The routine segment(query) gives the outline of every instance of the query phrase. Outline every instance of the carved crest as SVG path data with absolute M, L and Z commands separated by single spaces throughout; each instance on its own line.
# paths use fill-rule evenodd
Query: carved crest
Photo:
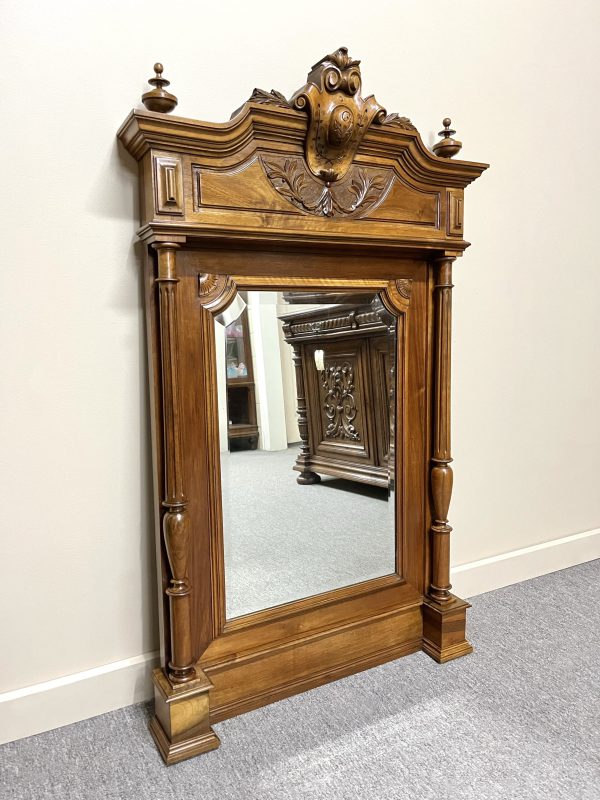
M 296 109 L 308 111 L 310 119 L 306 142 L 306 158 L 309 169 L 316 176 L 328 183 L 341 179 L 348 170 L 358 147 L 370 124 L 376 119 L 381 125 L 386 117 L 386 111 L 380 106 L 372 95 L 364 99 L 361 96 L 361 75 L 358 60 L 353 60 L 348 54 L 347 48 L 342 47 L 315 64 L 308 76 L 306 85 L 293 96 L 290 102 Z
M 349 172 L 356 152 L 371 123 L 398 128 L 405 131 L 416 132 L 416 128 L 408 118 L 397 113 L 388 114 L 372 95 L 366 98 L 361 97 L 361 84 L 360 61 L 350 58 L 347 47 L 340 47 L 313 66 L 307 78 L 307 83 L 288 100 L 277 90 L 266 91 L 256 87 L 246 102 L 308 112 L 309 122 L 305 145 L 306 174 L 326 183 L 326 190 L 314 209 L 311 198 L 307 203 L 299 199 L 300 192 L 290 185 L 290 193 L 283 185 L 296 180 L 295 167 L 291 167 L 290 174 L 280 175 L 275 187 L 292 202 L 307 212 L 328 216 L 353 214 L 360 205 L 366 204 L 362 194 L 372 199 L 371 187 L 360 178 L 353 180 L 357 202 L 353 209 L 348 203 L 341 204 L 329 189 L 332 184 L 343 179 Z M 232 113 L 233 118 L 244 108 L 245 104 Z

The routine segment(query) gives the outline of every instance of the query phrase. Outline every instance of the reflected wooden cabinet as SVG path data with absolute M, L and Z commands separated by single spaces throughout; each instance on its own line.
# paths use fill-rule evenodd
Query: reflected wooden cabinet
M 308 458 L 302 458 L 294 468 L 301 473 L 301 483 L 317 482 L 322 474 L 388 488 L 390 483 L 390 473 L 388 465 L 391 407 L 391 374 L 393 366 L 393 339 L 389 334 L 390 323 L 371 304 L 363 305 L 335 305 L 281 315 L 285 339 L 295 350 L 298 369 L 302 370 L 308 435 L 302 445 L 308 450 Z
M 243 310 L 239 318 L 226 327 L 226 371 L 228 426 L 228 436 L 230 447 L 233 442 L 242 444 L 246 441 L 254 450 L 258 441 L 258 432 L 253 361 L 247 308 Z

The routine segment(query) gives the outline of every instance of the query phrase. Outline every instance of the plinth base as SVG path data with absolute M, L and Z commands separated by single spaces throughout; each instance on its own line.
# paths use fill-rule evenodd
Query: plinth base
M 165 762 L 169 765 L 217 748 L 220 744 L 220 740 L 209 725 L 209 691 L 213 686 L 201 670 L 197 669 L 197 678 L 185 684 L 171 684 L 161 668 L 153 671 L 153 680 L 155 691 L 155 715 L 150 722 L 149 728 L 161 755 Z
M 209 751 L 218 748 L 220 744 L 220 739 L 211 729 L 209 733 L 194 737 L 178 743 L 170 742 L 160 723 L 155 716 L 149 723 L 149 728 L 154 740 L 161 755 L 166 764 L 170 765 Z
M 423 634 L 422 649 L 439 664 L 467 655 L 473 651 L 472 645 L 465 639 L 466 610 L 471 607 L 469 603 L 451 594 L 451 600 L 443 604 L 427 598 L 422 606 L 423 622 Z

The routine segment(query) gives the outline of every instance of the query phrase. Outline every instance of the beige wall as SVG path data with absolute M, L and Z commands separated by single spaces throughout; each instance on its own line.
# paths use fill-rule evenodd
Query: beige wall
M 0 691 L 10 690 L 150 652 L 156 648 L 146 380 L 136 227 L 136 167 L 117 146 L 115 131 L 145 89 L 155 59 L 163 61 L 182 115 L 222 122 L 257 86 L 292 94 L 316 59 L 344 43 L 363 61 L 364 94 L 373 92 L 389 110 L 409 114 L 430 146 L 445 114 L 453 116 L 466 159 L 489 161 L 493 167 L 466 192 L 466 236 L 473 244 L 455 270 L 454 442 L 455 472 L 453 562 L 462 564 L 600 527 L 599 319 L 600 271 L 596 240 L 600 75 L 597 64 L 600 6 L 596 0 L 483 3 L 477 0 L 324 4 L 156 2 L 37 2 L 4 0 L 0 29 L 3 72 L 0 310 L 2 466 L 1 480 Z

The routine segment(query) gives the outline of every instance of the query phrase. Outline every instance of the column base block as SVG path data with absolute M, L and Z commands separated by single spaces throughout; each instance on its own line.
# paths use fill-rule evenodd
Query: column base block
M 471 607 L 469 603 L 451 594 L 451 600 L 446 603 L 439 603 L 429 598 L 425 599 L 422 607 L 423 621 L 423 631 L 422 650 L 439 663 L 443 663 L 463 656 L 473 652 L 473 647 L 467 640 L 465 636 L 466 618 L 466 610 Z
M 196 668 L 197 678 L 185 684 L 171 684 L 163 670 L 159 668 L 153 671 L 153 680 L 155 692 L 155 715 L 149 723 L 150 731 L 164 761 L 169 765 L 217 748 L 220 744 L 220 740 L 209 725 L 209 694 L 212 684 L 200 669 Z

